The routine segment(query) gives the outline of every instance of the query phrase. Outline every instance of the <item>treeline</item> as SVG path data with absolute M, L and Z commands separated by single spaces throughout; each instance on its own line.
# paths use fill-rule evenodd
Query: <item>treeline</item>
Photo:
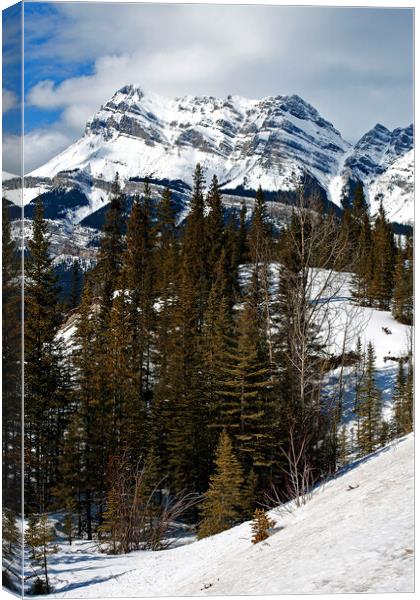
M 69 535 L 103 538 L 113 552 L 162 547 L 168 527 L 175 517 L 197 524 L 200 536 L 209 535 L 251 517 L 257 504 L 273 494 L 280 500 L 302 497 L 314 482 L 337 469 L 342 448 L 341 404 L 323 396 L 324 376 L 332 367 L 328 349 L 328 317 L 322 299 L 339 271 L 354 271 L 354 295 L 358 302 L 388 309 L 405 322 L 410 322 L 412 302 L 410 241 L 397 249 L 382 208 L 372 226 L 359 189 L 341 221 L 336 215 L 308 209 L 308 201 L 300 190 L 290 223 L 276 233 L 267 217 L 263 192 L 258 190 L 252 215 L 247 215 L 245 208 L 225 221 L 220 191 L 216 177 L 206 193 L 202 169 L 196 166 L 189 213 L 182 225 L 178 225 L 169 189 L 156 201 L 146 180 L 142 197 L 136 197 L 127 222 L 123 221 L 125 199 L 115 179 L 96 267 L 86 276 L 72 336 L 57 335 L 64 318 L 49 250 L 48 233 L 41 200 L 37 201 L 28 258 L 25 264 L 25 512 L 41 515 L 54 507 L 66 510 Z M 320 285 L 318 271 L 325 274 Z
M 349 242 L 348 247 L 348 260 L 353 255 L 354 275 L 352 283 L 352 293 L 356 301 L 365 306 L 372 306 L 381 310 L 392 310 L 394 318 L 402 323 L 411 325 L 413 321 L 413 241 L 412 236 L 401 236 L 398 244 L 391 225 L 388 221 L 381 201 L 377 215 L 372 224 L 362 185 L 358 184 L 355 189 L 354 197 L 351 203 L 346 199 L 342 202 L 344 207 L 342 224 Z

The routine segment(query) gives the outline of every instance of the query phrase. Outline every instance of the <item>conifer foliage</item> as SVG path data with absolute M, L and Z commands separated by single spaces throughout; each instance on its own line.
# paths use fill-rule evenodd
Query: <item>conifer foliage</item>
M 239 522 L 243 508 L 243 497 L 242 492 L 244 484 L 244 477 L 242 468 L 234 453 L 233 447 L 228 433 L 224 430 L 220 435 L 219 443 L 217 448 L 215 460 L 216 469 L 210 480 L 209 488 L 205 494 L 201 509 L 201 519 L 199 523 L 198 534 L 200 538 L 222 532 Z
M 259 509 L 257 508 L 254 513 L 254 517 L 252 523 L 252 533 L 253 531 L 252 543 L 256 544 L 265 540 L 269 537 L 269 532 L 270 528 L 274 527 L 275 523 L 273 519 L 271 519 L 263 509 Z
M 25 315 L 26 404 L 26 437 L 25 477 L 28 524 L 27 540 L 34 562 L 43 566 L 43 587 L 49 588 L 47 555 L 53 551 L 53 532 L 45 515 L 51 508 L 65 510 L 64 532 L 70 546 L 75 538 L 98 539 L 102 548 L 111 554 L 143 549 L 159 550 L 168 546 L 172 524 L 179 518 L 197 527 L 199 538 L 218 533 L 254 515 L 253 543 L 266 539 L 272 523 L 264 511 L 254 509 L 275 488 L 282 499 L 303 503 L 312 484 L 348 462 L 354 449 L 346 427 L 340 424 L 342 405 L 327 403 L 323 387 L 332 362 L 325 333 L 333 324 L 326 321 L 325 304 L 340 270 L 352 272 L 353 302 L 392 312 L 397 320 L 410 325 L 413 318 L 412 239 L 399 239 L 398 248 L 383 208 L 372 223 L 361 184 L 345 203 L 343 218 L 309 207 L 303 188 L 298 188 L 290 220 L 280 231 L 270 225 L 268 204 L 260 187 L 251 210 L 243 203 L 239 216 L 226 215 L 219 183 L 214 176 L 206 192 L 204 170 L 197 164 L 190 199 L 190 213 L 180 222 L 178 194 L 154 186 L 145 178 L 143 192 L 134 198 L 128 215 L 118 176 L 114 182 L 95 268 L 85 274 L 81 294 L 78 290 L 79 271 L 75 267 L 71 315 L 76 333 L 64 353 L 57 334 L 63 320 L 42 205 L 38 199 L 26 266 Z M 394 417 L 390 426 L 382 419 L 382 401 L 375 374 L 375 349 L 370 343 L 365 356 L 360 340 L 356 349 L 354 386 L 358 455 L 370 453 L 390 438 L 412 430 L 413 364 L 401 360 L 394 395 Z M 10 316 L 16 308 L 16 254 L 7 220 L 3 222 L 5 313 Z M 8 441 L 19 435 L 18 416 L 10 410 L 2 429 Z M 12 372 L 19 373 L 19 355 L 9 351 L 6 363 Z M 6 322 L 6 345 L 12 347 L 17 332 Z M 5 515 L 11 550 L 16 531 Z M 11 398 L 19 383 L 10 376 L 7 391 Z M 6 489 L 15 469 L 11 466 L 5 479 Z

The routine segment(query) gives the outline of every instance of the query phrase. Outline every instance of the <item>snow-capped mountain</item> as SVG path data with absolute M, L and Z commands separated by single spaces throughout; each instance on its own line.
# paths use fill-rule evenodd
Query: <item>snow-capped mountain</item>
M 381 198 L 389 219 L 404 223 L 413 222 L 414 179 L 413 125 L 403 128 L 398 128 L 391 131 L 382 125 L 378 124 L 361 138 L 347 154 L 344 159 L 337 175 L 330 184 L 330 195 L 334 202 L 339 203 L 343 189 L 346 191 L 349 181 L 364 183 L 365 192 L 373 214 L 377 212 Z
M 201 162 L 208 182 L 213 174 L 217 175 L 228 204 L 233 196 L 252 196 L 259 185 L 281 204 L 302 176 L 327 200 L 340 207 L 342 195 L 358 181 L 363 183 L 372 214 L 376 212 L 381 196 L 389 218 L 400 223 L 412 223 L 413 213 L 413 126 L 391 130 L 378 124 L 353 145 L 344 140 L 339 131 L 313 107 L 298 96 L 270 96 L 256 101 L 236 96 L 219 99 L 211 96 L 166 98 L 145 92 L 137 85 L 127 85 L 116 92 L 86 125 L 83 136 L 63 152 L 25 178 L 24 203 L 30 203 L 40 191 L 44 194 L 60 189 L 60 213 L 57 217 L 74 226 L 101 210 L 108 202 L 110 183 L 118 172 L 125 191 L 128 195 L 141 191 L 141 179 L 148 175 L 156 185 L 168 185 L 179 193 L 178 201 L 188 209 L 188 193 L 196 163 Z M 4 182 L 8 198 L 17 204 L 22 194 L 13 179 Z M 66 212 L 65 200 L 75 188 L 85 199 L 76 206 L 74 199 Z
M 212 97 L 186 97 L 167 99 L 154 94 L 146 95 L 139 87 L 130 85 L 119 90 L 87 124 L 83 137 L 64 152 L 36 171 L 31 175 L 52 177 L 62 170 L 83 169 L 95 177 L 111 180 L 117 171 L 122 178 L 150 175 L 158 179 L 181 180 L 191 185 L 193 170 L 197 161 L 201 163 L 209 177 L 216 173 L 223 187 L 257 189 L 259 185 L 270 191 L 292 189 L 294 184 L 293 173 L 300 176 L 305 170 L 325 187 L 330 176 L 336 172 L 343 154 L 349 149 L 349 145 L 331 123 L 322 118 L 317 111 L 298 96 L 277 96 L 255 101 L 231 95 L 225 100 Z

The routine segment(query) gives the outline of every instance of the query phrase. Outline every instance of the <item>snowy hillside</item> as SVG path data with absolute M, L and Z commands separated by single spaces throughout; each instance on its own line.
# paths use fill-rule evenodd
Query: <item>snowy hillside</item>
M 63 543 L 57 556 L 51 558 L 50 571 L 55 588 L 53 596 L 70 598 L 135 596 L 318 593 L 365 593 L 410 592 L 414 591 L 414 519 L 413 469 L 414 439 L 409 435 L 350 465 L 333 479 L 317 489 L 307 504 L 300 508 L 273 510 L 272 515 L 276 523 L 269 540 L 256 545 L 252 545 L 250 522 L 244 523 L 220 534 L 197 542 L 186 537 L 184 545 L 160 552 L 136 552 L 128 555 L 110 556 L 97 553 L 92 542 L 77 542 L 71 547 Z
M 117 171 L 123 180 L 149 175 L 156 180 L 179 181 L 191 186 L 194 167 L 198 161 L 203 166 L 208 180 L 215 173 L 225 190 L 256 190 L 260 184 L 265 191 L 288 191 L 294 189 L 296 178 L 306 176 L 324 191 L 328 199 L 339 205 L 342 193 L 350 182 L 361 181 L 371 202 L 372 212 L 377 210 L 376 194 L 383 193 L 388 213 L 399 222 L 412 221 L 411 209 L 413 201 L 413 165 L 408 153 L 413 149 L 413 126 L 392 131 L 378 124 L 353 146 L 343 139 L 339 131 L 298 95 L 267 97 L 257 101 L 235 96 L 219 99 L 211 96 L 166 98 L 153 94 L 147 94 L 137 85 L 127 85 L 118 91 L 88 122 L 83 136 L 66 150 L 32 173 L 33 185 L 37 185 L 37 178 L 52 180 L 58 173 L 68 172 L 77 179 L 80 174 L 98 181 L 112 181 Z

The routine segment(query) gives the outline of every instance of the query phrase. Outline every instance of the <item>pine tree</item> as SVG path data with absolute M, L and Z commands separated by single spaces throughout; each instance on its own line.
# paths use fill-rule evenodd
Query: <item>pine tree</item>
M 383 206 L 381 202 L 377 217 L 376 217 L 372 236 L 373 242 L 373 273 L 369 293 L 373 300 L 374 305 L 383 310 L 388 310 L 392 296 L 393 286 L 394 258 L 395 250 L 392 230 L 390 225 L 386 218 Z
M 270 465 L 270 445 L 271 441 L 270 414 L 270 372 L 267 364 L 263 361 L 259 352 L 258 329 L 256 325 L 256 312 L 251 303 L 247 302 L 238 320 L 236 335 L 232 340 L 229 350 L 222 354 L 223 364 L 220 369 L 223 377 L 220 384 L 222 404 L 220 410 L 222 423 L 233 437 L 235 447 L 238 452 L 244 467 L 265 468 Z
M 210 452 L 213 456 L 220 430 L 224 425 L 221 409 L 222 402 L 221 385 L 223 378 L 224 355 L 229 349 L 228 339 L 233 335 L 233 321 L 231 311 L 232 300 L 229 296 L 230 292 L 226 272 L 225 252 L 223 248 L 216 268 L 215 280 L 210 291 L 208 303 L 205 315 L 203 333 L 204 381 L 204 394 L 208 404 L 210 447 Z
M 172 197 L 170 190 L 166 188 L 163 193 L 157 207 L 157 219 L 155 227 L 156 236 L 155 249 L 155 268 L 157 293 L 161 300 L 165 301 L 173 295 L 176 275 L 176 269 L 178 261 L 178 249 L 176 219 L 176 212 Z
M 362 304 L 371 305 L 371 300 L 370 296 L 373 267 L 372 261 L 373 257 L 372 238 L 369 216 L 366 209 L 362 214 L 362 220 L 359 226 L 359 234 L 357 239 L 357 243 L 352 261 L 354 265 L 354 275 L 352 281 L 352 296 Z
M 155 232 L 152 221 L 152 208 L 151 191 L 149 183 L 146 178 L 142 200 L 135 198 L 127 227 L 127 249 L 124 256 L 124 268 L 130 303 L 131 353 L 133 364 L 134 373 L 138 378 L 137 382 L 139 402 L 145 406 L 150 403 L 151 395 L 151 368 L 152 338 L 154 334 L 156 316 L 154 308 L 156 293 L 156 277 L 154 259 L 154 252 L 156 240 Z
M 18 552 L 21 538 L 21 533 L 17 525 L 15 513 L 11 509 L 3 508 L 2 515 L 2 549 L 3 557 L 12 560 L 14 555 Z
M 112 297 L 121 268 L 122 262 L 122 255 L 124 247 L 123 242 L 123 233 L 124 223 L 123 214 L 125 201 L 124 197 L 121 193 L 119 179 L 117 174 L 112 186 L 110 203 L 106 215 L 105 223 L 102 231 L 102 235 L 97 264 L 95 268 L 95 279 L 98 294 L 101 298 L 101 319 L 106 321 L 107 312 L 110 308 L 112 301 Z
M 380 390 L 377 388 L 375 380 L 375 354 L 373 344 L 369 342 L 367 351 L 366 366 L 360 392 L 360 398 L 357 410 L 359 420 L 358 437 L 359 450 L 361 455 L 369 454 L 376 448 L 378 444 L 380 428 L 382 420 L 381 395 Z
M 413 295 L 412 272 L 412 257 L 405 258 L 406 252 L 401 246 L 397 251 L 397 255 L 395 269 L 394 278 L 395 284 L 393 296 L 392 311 L 394 318 L 400 322 L 406 324 L 411 325 L 413 321 Z
M 63 373 L 60 364 L 59 346 L 55 337 L 60 321 L 57 280 L 53 270 L 52 259 L 49 254 L 49 242 L 46 223 L 41 199 L 37 199 L 33 224 L 33 236 L 29 243 L 29 255 L 25 265 L 26 282 L 25 287 L 25 430 L 27 441 L 26 447 L 28 451 L 25 462 L 26 469 L 25 478 L 26 500 L 28 506 L 43 509 L 49 500 L 50 485 L 56 479 L 59 455 L 65 421 L 64 416 L 65 399 L 61 393 Z
M 2 448 L 3 454 L 2 485 L 3 505 L 17 512 L 20 510 L 21 466 L 20 448 L 22 447 L 21 430 L 21 375 L 22 371 L 21 354 L 21 332 L 22 326 L 19 252 L 16 244 L 12 238 L 11 226 L 6 202 L 3 198 L 2 243 L 2 402 L 3 406 L 2 417 Z
M 141 367 L 136 360 L 137 356 L 132 339 L 133 333 L 133 324 L 131 299 L 127 292 L 127 279 L 124 271 L 118 281 L 118 291 L 114 297 L 110 314 L 109 327 L 106 332 L 107 353 L 105 369 L 109 379 L 107 403 L 107 409 L 109 413 L 109 455 L 116 455 L 121 447 L 128 448 L 134 446 L 139 454 L 146 444 L 145 419 L 146 406 L 137 375 Z
M 275 523 L 273 519 L 269 518 L 266 512 L 262 509 L 255 509 L 254 516 L 252 524 L 252 533 L 253 531 L 252 543 L 255 544 L 265 540 L 269 537 L 269 532 L 270 528 L 274 527 Z
M 340 466 L 345 466 L 348 462 L 348 449 L 347 432 L 347 428 L 343 424 L 339 431 L 338 440 L 338 454 L 339 454 L 338 458 Z
M 216 471 L 210 478 L 209 488 L 205 494 L 201 509 L 201 519 L 199 523 L 198 537 L 202 538 L 219 533 L 231 527 L 238 522 L 241 514 L 243 500 L 242 495 L 242 488 L 244 481 L 242 469 L 234 454 L 231 441 L 226 431 L 222 431 L 215 459 Z
M 414 375 L 413 360 L 411 354 L 410 356 L 405 393 L 404 412 L 404 424 L 406 433 L 413 431 L 413 412 L 414 390 L 413 386 L 414 384 Z
M 164 425 L 166 441 L 164 452 L 168 457 L 169 474 L 176 493 L 186 490 L 204 491 L 209 475 L 208 403 L 204 400 L 203 379 L 204 358 L 203 351 L 203 335 L 204 317 L 207 306 L 209 287 L 204 215 L 203 178 L 201 169 L 198 164 L 195 173 L 190 215 L 188 215 L 182 237 L 180 262 L 177 287 L 177 297 L 168 309 L 171 315 L 171 326 L 173 334 L 167 344 L 168 361 L 165 367 L 165 374 L 160 380 L 156 390 L 157 403 L 164 409 Z
M 76 389 L 75 394 L 77 405 L 77 412 L 73 419 L 63 457 L 62 478 L 64 482 L 64 493 L 78 490 L 78 497 L 83 499 L 87 535 L 88 539 L 92 540 L 92 508 L 96 491 L 102 490 L 106 472 L 107 456 L 106 452 L 108 435 L 108 428 L 104 426 L 108 419 L 108 406 L 100 403 L 97 392 L 100 387 L 98 380 L 102 366 L 97 363 L 101 358 L 101 352 L 97 352 L 98 348 L 98 332 L 99 328 L 98 315 L 99 308 L 98 299 L 93 297 L 92 288 L 90 280 L 86 279 L 83 291 L 76 330 L 73 360 L 76 376 Z M 75 479 L 73 474 L 77 474 Z
M 393 393 L 394 429 L 395 436 L 398 437 L 405 433 L 405 414 L 406 382 L 406 376 L 403 361 L 399 361 L 398 371 Z
M 79 262 L 78 260 L 75 260 L 72 266 L 71 296 L 70 305 L 72 309 L 76 308 L 79 304 L 81 284 L 81 272 Z
M 47 594 L 51 592 L 48 573 L 48 556 L 56 553 L 59 549 L 51 543 L 55 540 L 55 530 L 53 526 L 49 524 L 48 517 L 44 512 L 38 517 L 34 517 L 28 521 L 28 525 L 25 537 L 26 544 L 31 548 L 33 561 L 41 566 L 45 580 L 45 589 Z
M 191 323 L 196 331 L 200 332 L 202 327 L 209 289 L 208 264 L 208 248 L 206 240 L 204 209 L 204 178 L 201 166 L 197 164 L 194 176 L 194 182 L 191 200 L 191 209 L 186 221 L 182 244 L 181 257 L 182 264 L 181 277 L 182 292 L 188 305 Z
M 206 218 L 207 242 L 207 246 L 209 251 L 208 260 L 208 266 L 210 279 L 214 280 L 216 266 L 218 263 L 224 241 L 224 229 L 223 214 L 222 197 L 220 193 L 217 177 L 214 174 L 207 198 L 207 204 L 209 208 L 208 216 Z
M 71 498 L 66 501 L 66 512 L 63 523 L 63 530 L 67 537 L 70 545 L 72 544 L 74 528 L 73 517 L 74 517 L 75 505 L 75 499 Z

